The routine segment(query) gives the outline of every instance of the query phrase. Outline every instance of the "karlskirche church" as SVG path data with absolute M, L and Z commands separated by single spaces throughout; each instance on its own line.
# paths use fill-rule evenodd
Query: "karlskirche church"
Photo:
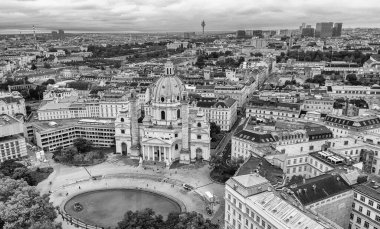
M 189 106 L 189 99 L 183 83 L 174 73 L 174 65 L 170 62 L 165 63 L 165 72 L 148 90 L 147 94 L 149 99 L 144 105 L 145 116 L 141 124 L 138 121 L 138 104 L 136 96 L 132 95 L 130 99 L 130 105 L 129 109 L 119 113 L 115 121 L 116 152 L 132 158 L 139 158 L 143 160 L 165 162 L 168 166 L 173 162 L 178 160 L 182 163 L 190 163 L 200 159 L 209 160 L 210 156 L 210 126 L 206 118 L 204 113 L 196 108 Z

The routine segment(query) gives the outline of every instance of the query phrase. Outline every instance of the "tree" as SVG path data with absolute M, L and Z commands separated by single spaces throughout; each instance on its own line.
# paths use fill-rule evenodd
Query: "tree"
M 45 62 L 44 63 L 44 68 L 49 69 L 51 68 L 51 65 L 49 63 Z
M 220 134 L 221 129 L 220 126 L 216 125 L 216 123 L 214 122 L 210 122 L 210 134 L 213 139 L 214 137 L 215 139 L 216 135 Z
M 136 229 L 134 228 L 143 229 L 217 229 L 220 227 L 218 225 L 214 224 L 208 219 L 204 219 L 203 215 L 195 212 L 175 213 L 170 213 L 164 222 L 162 215 L 156 215 L 152 209 L 144 209 L 146 210 L 134 212 L 129 211 L 124 215 L 124 219 L 118 223 L 118 229 Z
M 90 151 L 92 148 L 93 143 L 90 141 L 83 138 L 78 138 L 74 140 L 74 145 L 77 149 L 80 152 L 78 153 L 82 153 Z
M 49 201 L 48 195 L 41 196 L 35 188 L 30 186 L 24 180 L 15 180 L 8 177 L 4 177 L 0 179 L 0 204 L 1 220 L 4 224 L 3 229 L 24 228 L 42 228 L 38 225 L 46 225 L 48 224 L 54 226 L 53 228 L 61 228 L 59 224 L 55 224 L 54 221 L 57 215 L 53 206 Z
M 42 83 L 42 85 L 46 86 L 50 84 L 55 84 L 55 80 L 53 79 L 48 79 L 48 80 Z
M 135 228 L 144 229 L 163 228 L 164 222 L 162 216 L 156 216 L 154 211 L 151 209 L 146 209 L 142 211 L 137 211 L 135 212 L 129 211 L 124 215 L 124 219 L 118 223 L 118 229 L 131 229 Z
M 6 176 L 10 176 L 14 173 L 17 168 L 22 168 L 26 167 L 22 164 L 18 162 L 17 162 L 13 159 L 9 160 L 7 160 L 0 164 L 0 173 L 1 173 Z
M 78 151 L 76 147 L 71 146 L 66 148 L 65 148 L 61 150 L 61 156 L 57 156 L 55 157 L 58 161 L 67 162 L 72 162 L 74 158 L 74 155 L 78 154 Z

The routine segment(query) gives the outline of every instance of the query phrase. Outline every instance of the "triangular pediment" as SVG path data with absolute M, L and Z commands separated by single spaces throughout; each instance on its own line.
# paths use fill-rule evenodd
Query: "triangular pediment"
M 151 144 L 166 145 L 171 145 L 171 142 L 169 140 L 165 140 L 158 138 L 145 138 L 147 139 L 143 139 L 142 142 L 144 144 Z
M 115 127 L 117 128 L 121 128 L 126 129 L 130 128 L 130 126 L 124 123 L 119 123 L 121 124 L 116 124 Z

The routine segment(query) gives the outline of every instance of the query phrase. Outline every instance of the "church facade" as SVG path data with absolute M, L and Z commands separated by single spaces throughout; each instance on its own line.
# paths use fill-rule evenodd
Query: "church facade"
M 145 116 L 141 124 L 138 121 L 138 106 L 137 99 L 133 94 L 130 100 L 130 110 L 120 111 L 115 121 L 116 153 L 122 154 L 134 158 L 141 158 L 144 160 L 165 162 L 168 165 L 178 160 L 182 163 L 188 163 L 196 161 L 198 159 L 209 160 L 210 156 L 210 126 L 204 113 L 198 109 L 192 109 L 189 105 L 188 95 L 182 82 L 174 73 L 174 68 L 173 63 L 169 62 L 165 64 L 165 74 L 157 80 L 149 90 L 149 97 L 148 101 L 144 106 Z

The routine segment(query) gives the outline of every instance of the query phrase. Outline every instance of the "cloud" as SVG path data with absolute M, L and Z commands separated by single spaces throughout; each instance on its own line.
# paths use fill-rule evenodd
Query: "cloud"
M 122 32 L 131 31 L 201 31 L 200 23 L 203 18 L 206 22 L 206 30 L 268 29 L 291 28 L 296 28 L 303 22 L 313 25 L 319 21 L 336 21 L 343 22 L 345 27 L 380 27 L 380 22 L 377 18 L 380 7 L 375 0 L 317 0 L 236 0 L 232 1 L 222 0 L 9 0 L 0 2 L 0 30 L 19 29 L 30 29 L 34 23 L 37 28 L 43 28 L 49 30 L 63 29 L 74 31 L 118 31 Z

